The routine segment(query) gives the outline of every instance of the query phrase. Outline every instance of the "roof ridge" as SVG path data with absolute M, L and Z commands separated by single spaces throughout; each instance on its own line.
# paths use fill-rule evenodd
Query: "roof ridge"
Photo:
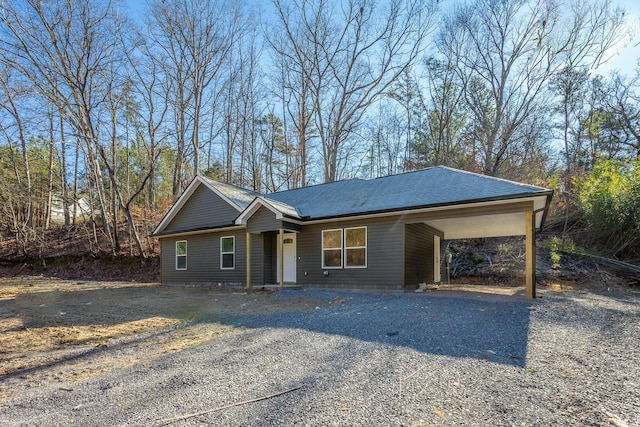
M 427 167 L 420 169 L 409 171 L 401 172 L 393 174 L 381 176 L 376 177 L 368 179 L 365 179 L 365 181 L 374 181 L 374 180 L 387 178 L 399 176 L 412 174 L 415 173 L 427 171 L 435 168 L 439 168 L 443 166 L 429 166 L 431 167 Z
M 239 190 L 240 190 L 257 195 L 261 195 L 263 194 L 257 192 L 235 184 L 221 181 L 202 175 L 198 174 L 197 176 L 206 180 L 213 185 L 220 184 L 224 186 L 228 186 L 233 187 Z
M 321 183 L 300 187 L 269 193 L 264 193 L 263 196 L 266 197 L 273 195 L 279 194 L 312 188 L 328 185 L 352 181 L 368 181 L 367 179 L 357 178 L 352 178 L 334 181 Z
M 297 216 L 301 216 L 300 212 L 297 207 L 293 205 L 286 202 L 281 201 L 274 199 L 270 199 L 266 197 L 262 196 L 257 197 L 263 200 L 267 203 L 271 205 L 273 207 L 281 211 L 281 207 L 289 208 L 296 212 Z
M 460 169 L 457 169 L 442 165 L 435 166 L 444 169 L 455 172 L 457 172 L 489 179 L 501 182 L 503 182 L 524 187 L 533 188 L 537 188 L 541 190 L 547 190 L 545 188 L 516 181 L 511 180 L 492 176 Z

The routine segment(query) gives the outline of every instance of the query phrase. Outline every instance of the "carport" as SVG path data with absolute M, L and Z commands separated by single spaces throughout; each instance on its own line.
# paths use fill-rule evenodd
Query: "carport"
M 550 194 L 536 196 L 486 201 L 485 202 L 435 208 L 420 214 L 419 220 L 442 233 L 442 240 L 520 236 L 525 238 L 526 258 L 525 274 L 526 278 L 526 298 L 536 298 L 536 292 L 536 233 L 543 223 Z M 434 262 L 439 262 L 440 255 L 437 249 L 434 254 Z

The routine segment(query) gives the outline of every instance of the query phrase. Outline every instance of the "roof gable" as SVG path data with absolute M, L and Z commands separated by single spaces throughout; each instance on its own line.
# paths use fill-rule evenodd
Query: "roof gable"
M 175 228 L 178 231 L 188 228 L 212 227 L 232 224 L 235 219 L 250 203 L 257 194 L 232 185 L 217 182 L 200 176 L 196 176 L 177 200 L 152 234 L 156 235 Z M 204 190 L 215 194 L 214 198 L 204 205 L 191 208 L 192 198 L 201 199 L 205 197 L 199 196 Z M 181 220 L 181 216 L 194 216 L 198 216 L 187 220 Z
M 253 201 L 238 217 L 235 222 L 236 224 L 241 225 L 246 224 L 249 218 L 262 207 L 266 208 L 274 214 L 276 220 L 280 220 L 285 217 L 296 219 L 300 219 L 300 216 L 295 208 L 279 201 L 266 199 L 267 198 L 260 196 L 262 197 L 256 197 Z
M 204 183 L 208 185 L 213 191 L 238 210 L 241 211 L 247 208 L 248 206 L 256 197 L 260 196 L 260 194 L 234 185 L 220 182 L 204 177 L 200 177 Z

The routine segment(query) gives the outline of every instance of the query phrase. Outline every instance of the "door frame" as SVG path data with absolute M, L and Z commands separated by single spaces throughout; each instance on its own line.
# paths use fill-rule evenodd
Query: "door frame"
M 284 242 L 282 246 L 283 248 L 283 281 L 286 283 L 296 283 L 297 279 L 297 233 L 285 232 L 283 235 Z M 280 278 L 280 251 L 277 251 L 277 260 L 276 277 Z M 286 248 L 292 249 L 293 253 L 287 253 Z M 292 239 L 292 243 L 287 243 L 287 239 Z M 280 238 L 278 234 L 278 245 Z

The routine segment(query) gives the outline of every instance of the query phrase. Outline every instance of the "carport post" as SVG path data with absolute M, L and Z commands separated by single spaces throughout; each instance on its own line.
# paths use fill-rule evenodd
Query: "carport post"
M 251 236 L 249 232 L 246 232 L 246 287 L 248 290 L 251 286 Z
M 536 298 L 536 255 L 535 232 L 535 216 L 533 211 L 526 212 L 525 227 L 525 233 L 526 239 L 525 243 L 526 251 L 526 266 L 525 270 L 526 280 L 526 298 L 531 299 Z
M 284 264 L 283 254 L 284 248 L 284 229 L 280 227 L 279 232 L 278 252 L 279 254 L 279 284 L 280 288 L 283 288 L 284 282 L 284 270 L 283 272 Z

